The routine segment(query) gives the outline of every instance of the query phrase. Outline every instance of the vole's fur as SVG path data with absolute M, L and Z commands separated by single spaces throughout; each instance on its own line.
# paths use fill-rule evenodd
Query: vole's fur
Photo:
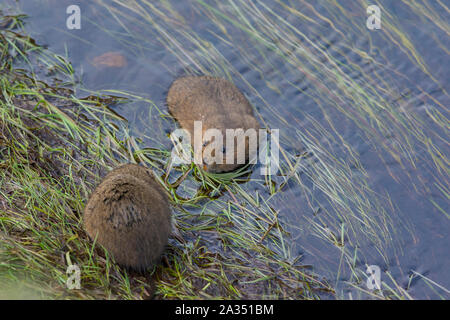
M 155 179 L 151 171 L 139 165 L 127 164 L 112 170 L 97 187 L 92 194 L 85 208 L 84 215 L 84 225 L 89 236 L 107 249 L 113 256 L 117 263 L 135 270 L 143 270 L 156 262 L 160 257 L 167 243 L 171 230 L 171 215 L 167 198 L 162 187 Z
M 167 103 L 169 111 L 176 120 L 180 123 L 181 127 L 190 133 L 192 146 L 194 147 L 194 121 L 202 121 L 203 136 L 207 129 L 215 128 L 221 131 L 224 138 L 222 146 L 226 147 L 226 129 L 236 129 L 241 128 L 245 131 L 248 129 L 255 129 L 257 134 L 260 128 L 259 124 L 253 114 L 253 110 L 250 104 L 246 98 L 235 85 L 224 79 L 207 76 L 189 76 L 176 79 L 169 89 L 167 96 Z M 230 151 L 234 153 L 234 163 L 225 163 L 225 154 L 223 164 L 213 163 L 209 165 L 204 163 L 206 170 L 210 172 L 226 172 L 234 170 L 243 165 L 237 161 L 237 146 L 239 140 L 235 139 L 235 149 Z M 245 138 L 245 163 L 256 154 L 256 148 L 249 150 L 249 141 Z M 205 149 L 213 141 L 201 140 L 202 147 L 200 159 L 212 161 L 210 155 L 202 153 Z

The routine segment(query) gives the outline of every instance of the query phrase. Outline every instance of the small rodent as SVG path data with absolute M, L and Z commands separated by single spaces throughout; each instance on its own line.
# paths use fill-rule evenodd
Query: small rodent
M 254 116 L 252 107 L 247 99 L 235 85 L 225 79 L 208 76 L 189 76 L 179 78 L 173 82 L 169 89 L 167 96 L 167 103 L 169 111 L 174 118 L 180 123 L 181 127 L 189 132 L 191 136 L 191 143 L 195 152 L 201 152 L 199 159 L 203 160 L 203 168 L 210 172 L 216 173 L 233 171 L 243 165 L 243 163 L 238 163 L 237 154 L 239 141 L 245 141 L 245 163 L 255 156 L 258 140 L 258 131 L 260 128 L 258 121 Z M 231 163 L 226 163 L 226 133 L 225 129 L 237 129 L 240 128 L 245 131 L 248 129 L 255 129 L 256 135 L 255 148 L 249 149 L 249 139 L 246 138 L 241 140 L 235 139 L 234 150 L 230 151 L 234 153 L 234 161 Z M 213 162 L 214 157 L 211 157 L 203 152 L 208 145 L 215 142 L 213 137 L 212 140 L 204 139 L 205 131 L 209 129 L 217 129 L 221 131 L 224 138 L 222 142 L 224 154 L 222 164 Z M 202 133 L 201 150 L 196 151 L 194 147 L 194 121 L 202 121 Z M 212 162 L 208 165 L 206 160 Z M 216 156 L 213 150 L 212 156 Z
M 126 164 L 112 170 L 94 190 L 85 208 L 84 215 L 84 227 L 91 239 L 95 240 L 110 252 L 118 264 L 136 270 L 143 270 L 153 265 L 159 259 L 167 244 L 171 229 L 171 214 L 166 194 L 161 186 L 155 179 L 152 171 L 135 164 Z

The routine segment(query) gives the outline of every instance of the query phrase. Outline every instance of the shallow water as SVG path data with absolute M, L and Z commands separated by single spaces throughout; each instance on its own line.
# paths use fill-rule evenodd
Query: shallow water
M 450 276 L 448 200 L 438 186 L 448 187 L 448 174 L 438 170 L 424 143 L 406 128 L 391 126 L 392 116 L 398 114 L 401 120 L 412 118 L 411 124 L 420 122 L 420 136 L 428 138 L 448 158 L 448 126 L 439 127 L 431 115 L 439 112 L 448 117 L 449 94 L 449 50 L 448 24 L 440 25 L 421 15 L 401 1 L 381 1 L 382 24 L 390 22 L 408 39 L 396 44 L 377 30 L 368 30 L 365 25 L 367 15 L 363 7 L 353 1 L 343 1 L 340 7 L 334 7 L 323 1 L 301 2 L 295 5 L 288 1 L 281 2 L 297 10 L 287 10 L 276 1 L 263 1 L 250 11 L 267 13 L 271 10 L 289 24 L 277 25 L 287 35 L 291 25 L 303 34 L 296 33 L 296 43 L 270 33 L 271 29 L 264 30 L 267 40 L 258 39 L 247 25 L 235 23 L 233 2 L 217 5 L 211 1 L 172 1 L 170 9 L 158 2 L 153 9 L 146 7 L 152 14 L 153 25 L 111 1 L 80 1 L 82 20 L 81 30 L 67 30 L 65 10 L 73 1 L 41 0 L 37 1 L 19 1 L 18 6 L 28 17 L 25 21 L 27 30 L 36 41 L 68 59 L 74 67 L 79 84 L 77 95 L 82 97 L 88 94 L 83 88 L 91 90 L 122 90 L 151 99 L 163 112 L 167 111 L 164 101 L 169 84 L 179 75 L 188 72 L 224 74 L 228 72 L 237 86 L 244 91 L 266 124 L 272 128 L 280 128 L 280 144 L 293 157 L 306 151 L 313 156 L 299 162 L 299 168 L 295 171 L 302 183 L 292 178 L 270 201 L 270 206 L 278 210 L 290 233 L 289 250 L 293 256 L 301 254 L 303 264 L 312 265 L 317 273 L 324 276 L 335 285 L 341 298 L 358 298 L 360 293 L 350 289 L 346 282 L 352 280 L 350 271 L 343 262 L 341 250 L 319 235 L 317 225 L 327 232 L 339 234 L 342 220 L 347 228 L 354 223 L 355 228 L 345 240 L 347 250 L 353 255 L 356 251 L 355 266 L 364 271 L 367 265 L 380 265 L 382 281 L 390 282 L 388 272 L 414 298 L 449 298 Z M 129 120 L 131 133 L 144 138 L 145 146 L 171 149 L 171 144 L 166 135 L 176 126 L 172 121 L 163 120 L 155 110 L 150 114 L 147 102 L 137 99 L 115 106 L 114 110 Z M 379 241 L 359 227 L 353 218 L 340 217 L 346 209 L 358 211 L 358 202 L 350 202 L 350 196 L 354 199 L 361 196 L 361 209 L 369 212 L 378 221 L 388 218 Z M 384 121 L 385 128 L 358 109 L 362 92 L 368 92 L 367 99 L 380 98 L 392 111 L 389 115 L 384 108 L 374 109 L 375 116 Z M 352 79 L 352 90 L 343 91 L 341 83 L 332 81 L 332 69 L 341 67 L 344 74 Z M 324 168 L 346 173 L 352 183 L 344 180 L 332 184 L 324 180 Z M 335 189 L 341 186 L 340 197 L 349 196 L 347 205 L 340 207 L 324 191 L 328 185 Z M 449 13 L 436 2 L 430 1 L 426 6 L 443 21 L 450 21 Z M 109 66 L 99 63 L 103 54 L 112 52 L 119 59 Z M 267 194 L 261 184 L 251 181 L 245 184 L 245 189 Z M 107 10 L 103 3 L 131 15 L 117 23 L 117 12 Z M 419 276 L 411 277 L 415 271 L 447 289 L 431 286 Z M 222 13 L 231 19 L 212 20 L 211 12 Z M 286 180 L 284 176 L 273 176 L 278 187 Z M 202 45 L 195 45 L 193 34 L 201 38 Z M 368 53 L 375 63 L 371 63 L 360 52 Z M 400 151 L 391 156 L 384 148 Z M 258 25 L 254 16 L 249 18 L 250 24 Z M 254 170 L 252 177 L 259 180 L 258 170 Z M 42 74 L 43 79 L 52 80 L 51 75 Z M 176 21 L 174 11 L 184 18 Z M 303 19 L 298 12 L 315 19 Z M 271 37 L 280 41 L 267 44 Z M 395 149 L 403 146 L 410 143 L 409 148 Z M 318 144 L 323 150 L 312 150 Z M 156 9 L 169 14 L 158 14 Z M 141 23 L 130 23 L 134 18 Z M 244 16 L 248 9 L 242 8 Z

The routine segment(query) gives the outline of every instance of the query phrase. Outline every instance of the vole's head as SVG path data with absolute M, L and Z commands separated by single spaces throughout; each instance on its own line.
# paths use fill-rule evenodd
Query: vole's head
M 252 128 L 248 130 L 240 128 L 227 130 L 226 129 L 218 130 L 212 135 L 204 135 L 201 151 L 201 154 L 197 154 L 197 159 L 201 159 L 201 166 L 205 171 L 216 173 L 233 171 L 240 167 L 256 156 L 258 144 L 258 132 Z
M 213 138 L 205 141 L 202 146 L 202 166 L 203 170 L 210 172 L 217 173 L 219 172 L 230 171 L 234 169 L 233 163 L 227 163 L 227 150 L 224 144 L 225 141 L 222 142 L 218 139 Z

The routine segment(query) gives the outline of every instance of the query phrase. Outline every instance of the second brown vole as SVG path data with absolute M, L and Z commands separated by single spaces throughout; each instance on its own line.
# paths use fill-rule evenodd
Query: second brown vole
M 128 164 L 112 170 L 97 187 L 92 194 L 85 208 L 84 217 L 84 225 L 89 236 L 107 249 L 111 253 L 118 264 L 137 270 L 142 270 L 154 264 L 160 257 L 168 241 L 171 229 L 171 216 L 167 198 L 161 186 L 155 179 L 151 171 L 138 165 Z
M 196 154 L 203 161 L 203 167 L 210 172 L 224 172 L 233 171 L 255 157 L 258 140 L 259 123 L 254 116 L 252 107 L 246 98 L 235 85 L 224 79 L 207 76 L 189 76 L 176 79 L 168 90 L 167 103 L 170 112 L 180 124 L 182 128 L 188 131 L 191 136 L 191 142 L 195 152 L 200 152 L 200 155 Z M 251 146 L 248 138 L 242 139 L 245 144 L 244 148 L 245 152 L 244 161 L 239 164 L 238 157 L 239 139 L 235 139 L 234 150 L 227 150 L 232 154 L 233 161 L 227 161 L 224 154 L 222 164 L 211 161 L 211 155 L 215 157 L 214 150 L 210 155 L 205 151 L 208 146 L 216 141 L 204 137 L 207 129 L 216 129 L 220 131 L 224 138 L 222 142 L 224 153 L 226 153 L 226 129 L 243 129 L 243 132 L 253 128 L 256 136 Z M 194 121 L 202 121 L 202 133 L 201 150 L 195 150 L 194 143 Z

